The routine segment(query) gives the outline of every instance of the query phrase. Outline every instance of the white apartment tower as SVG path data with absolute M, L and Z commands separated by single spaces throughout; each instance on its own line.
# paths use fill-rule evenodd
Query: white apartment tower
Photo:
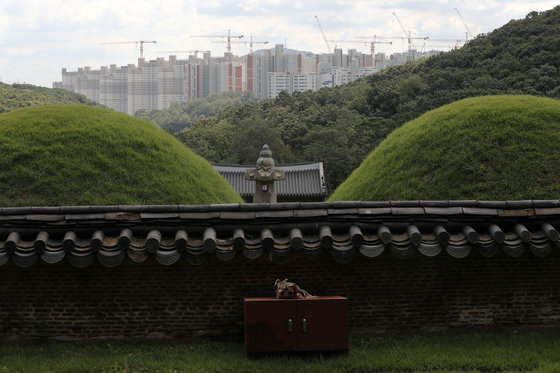
M 269 72 L 267 75 L 267 98 L 276 98 L 281 91 L 285 91 L 291 94 L 291 78 L 289 73 L 283 72 Z
M 277 44 L 274 49 L 274 72 L 285 72 L 285 62 L 284 49 L 282 44 Z
M 339 67 L 344 66 L 346 65 L 344 59 L 343 50 L 339 48 L 335 48 L 333 54 L 333 64 L 331 64 L 335 67 Z
M 131 64 L 118 68 L 114 64 L 109 67 L 104 66 L 99 70 L 93 70 L 89 67 L 79 68 L 77 72 L 69 72 L 62 68 L 62 88 L 79 93 L 114 110 L 133 115 L 140 109 L 161 109 L 169 107 L 171 103 L 184 100 L 184 67 L 187 61 L 180 61 L 173 57 L 168 62 L 161 58 L 147 62 L 143 59 L 138 59 L 138 66 Z
M 301 73 L 293 74 L 292 79 L 292 83 L 291 92 L 303 92 L 309 90 L 316 91 L 316 74 L 312 72 L 303 72 Z
M 249 54 L 246 58 L 247 74 L 246 72 L 247 82 L 246 86 L 248 91 L 253 93 L 254 97 L 259 98 L 268 98 L 268 80 L 267 76 L 273 69 L 273 60 L 272 51 L 270 50 L 264 50 L 262 54 L 254 53 Z
M 100 99 L 99 103 L 120 112 L 127 113 L 128 111 L 128 80 L 127 67 L 119 68 L 112 63 L 100 79 Z M 107 68 L 101 67 L 101 71 Z

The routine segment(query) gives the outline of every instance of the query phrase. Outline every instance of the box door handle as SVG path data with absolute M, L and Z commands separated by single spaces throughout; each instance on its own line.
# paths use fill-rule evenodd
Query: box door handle
M 304 318 L 302 321 L 302 329 L 304 333 L 307 331 L 307 320 Z
M 288 332 L 291 333 L 293 328 L 293 323 L 292 319 L 288 319 Z

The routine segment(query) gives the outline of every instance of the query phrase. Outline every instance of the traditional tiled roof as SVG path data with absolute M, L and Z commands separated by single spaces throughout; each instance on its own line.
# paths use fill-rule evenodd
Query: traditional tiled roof
M 184 259 L 193 265 L 201 264 L 210 254 L 226 262 L 239 254 L 253 261 L 265 253 L 274 261 L 287 262 L 292 251 L 299 251 L 311 259 L 327 253 L 340 263 L 347 263 L 357 256 L 373 258 L 387 252 L 404 259 L 420 255 L 430 257 L 443 254 L 462 259 L 477 250 L 483 257 L 491 257 L 501 252 L 515 258 L 527 251 L 540 258 L 560 248 L 560 200 L 546 201 L 424 201 L 244 204 L 218 205 L 42 207 L 0 208 L 0 266 L 11 260 L 18 266 L 28 267 L 39 261 L 54 263 L 66 260 L 75 267 L 86 267 L 97 261 L 107 267 L 118 266 L 126 257 L 138 263 L 153 255 L 160 264 L 169 265 Z
M 323 198 L 327 195 L 327 191 L 323 166 L 323 162 L 317 162 L 315 163 L 308 163 L 281 165 L 276 165 L 276 169 L 285 171 L 285 180 L 275 182 L 275 189 L 279 198 Z M 223 165 L 213 165 L 214 169 L 220 173 L 243 198 L 252 197 L 255 191 L 255 182 L 251 181 L 245 180 L 245 170 L 255 167 L 253 166 Z

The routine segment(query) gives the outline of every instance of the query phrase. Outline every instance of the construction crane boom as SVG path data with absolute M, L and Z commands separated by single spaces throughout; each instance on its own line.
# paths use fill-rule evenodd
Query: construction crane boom
M 369 43 L 368 41 L 364 40 L 365 41 L 353 40 L 327 40 L 330 42 L 334 42 L 339 43 L 337 42 L 344 43 L 355 43 L 364 44 L 364 45 Z
M 462 42 L 462 40 L 460 39 L 429 39 L 430 42 L 458 42 L 456 41 Z
M 322 27 L 317 16 L 316 15 L 314 16 L 317 22 L 317 24 L 320 30 L 327 47 L 327 48 L 330 54 L 332 51 L 330 47 L 324 32 Z
M 384 42 L 380 41 L 376 41 L 375 38 L 370 41 L 365 41 L 367 40 L 362 41 L 354 40 L 329 40 L 330 42 L 351 43 L 370 44 L 370 50 L 372 55 L 376 54 L 375 53 L 375 45 L 378 44 L 387 44 L 392 45 L 392 41 Z
M 219 38 L 226 39 L 227 43 L 227 53 L 231 54 L 231 39 L 234 38 L 240 39 L 244 37 L 244 35 L 231 35 L 231 32 L 228 28 L 227 33 L 227 35 L 191 35 L 191 37 L 212 38 Z
M 157 51 L 157 53 L 194 53 L 196 58 L 198 58 L 198 53 L 208 53 L 211 51 L 193 50 L 173 50 L 169 51 Z
M 249 44 L 250 48 L 250 53 L 254 52 L 253 51 L 253 44 L 265 44 L 265 45 L 269 43 L 269 41 L 253 41 L 252 36 L 250 36 L 250 41 L 231 41 L 231 44 L 245 44 L 245 45 Z M 211 42 L 214 43 L 223 43 L 223 41 L 217 41 L 215 42 Z
M 459 8 L 455 8 L 455 9 L 461 20 L 466 30 L 466 34 L 465 43 L 466 41 L 467 43 L 469 35 L 472 39 L 472 35 L 470 31 L 458 9 Z
M 430 48 L 446 48 L 453 49 L 457 47 L 453 45 L 452 45 L 425 45 L 424 44 L 423 49 Z
M 412 43 L 411 33 L 409 29 L 408 33 L 405 28 L 395 12 L 392 12 L 392 13 L 396 19 L 400 26 L 403 32 L 408 40 L 408 48 L 409 52 L 413 49 L 411 48 L 416 48 L 413 42 Z
M 460 39 L 431 39 L 428 41 L 433 42 L 455 42 L 454 49 L 456 49 L 460 46 L 459 45 L 464 41 Z
M 385 40 L 399 40 L 408 39 L 408 37 L 390 36 L 379 36 L 376 35 L 372 36 L 357 36 L 356 39 L 369 39 L 378 40 L 376 39 Z M 428 37 L 410 37 L 410 39 L 415 40 L 427 40 L 430 38 Z
M 158 42 L 156 41 L 150 41 L 141 40 L 137 41 L 128 41 L 110 42 L 106 42 L 100 43 L 104 45 L 111 44 L 135 44 L 140 45 L 140 58 L 143 58 L 143 51 L 144 43 L 151 43 L 155 44 Z

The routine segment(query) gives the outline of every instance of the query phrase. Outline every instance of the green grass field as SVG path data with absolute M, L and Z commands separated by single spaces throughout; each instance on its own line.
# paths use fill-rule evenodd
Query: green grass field
M 57 342 L 34 344 L 6 343 L 0 346 L 0 372 L 182 372 L 424 372 L 560 372 L 560 329 L 542 329 L 538 330 L 515 330 L 484 332 L 461 332 L 433 335 L 412 335 L 390 336 L 352 335 L 349 355 L 337 356 L 314 355 L 308 356 L 280 355 L 247 358 L 242 341 L 214 341 L 202 339 L 185 342 L 164 341 L 160 342 L 137 342 L 81 343 Z
M 172 136 L 151 123 L 109 110 L 81 105 L 55 105 L 22 109 L 0 114 L 0 206 L 116 205 L 121 204 L 202 204 L 243 202 L 225 180 L 213 169 L 209 163 L 193 153 Z
M 369 155 L 366 159 L 334 193 L 330 200 L 429 200 L 452 199 L 504 200 L 533 199 L 560 199 L 560 153 L 557 148 L 560 141 L 560 100 L 527 96 L 487 96 L 462 100 L 431 111 L 397 129 Z

